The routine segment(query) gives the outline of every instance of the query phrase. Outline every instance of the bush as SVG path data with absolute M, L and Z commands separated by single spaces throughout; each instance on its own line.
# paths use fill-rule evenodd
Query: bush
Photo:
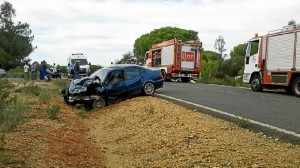
M 45 90 L 41 90 L 43 91 L 40 91 L 39 96 L 39 101 L 43 102 L 44 103 L 50 100 L 51 98 L 51 96 L 49 92 Z
M 47 108 L 48 118 L 52 120 L 58 119 L 57 118 L 57 116 L 60 110 L 60 106 L 58 105 L 53 105 L 53 106 L 48 109 Z
M 8 132 L 24 121 L 25 113 L 27 112 L 28 108 L 24 102 L 19 101 L 15 100 L 16 101 L 11 101 L 4 110 L 0 110 L 0 122 L 2 130 Z
M 0 81 L 0 111 L 4 109 L 9 101 L 10 101 L 9 94 L 10 96 L 10 91 L 13 87 L 13 86 L 8 80 L 4 79 L 1 78 Z
M 22 67 L 18 67 L 14 69 L 10 69 L 9 71 L 7 71 L 6 77 L 17 78 L 24 78 L 24 72 Z

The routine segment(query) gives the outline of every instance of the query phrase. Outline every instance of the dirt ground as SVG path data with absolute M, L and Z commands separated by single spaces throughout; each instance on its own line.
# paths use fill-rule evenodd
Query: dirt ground
M 267 137 L 262 134 L 252 132 L 230 123 L 180 106 L 170 102 L 154 97 L 137 97 L 104 108 L 96 109 L 86 112 L 76 106 L 69 106 L 64 103 L 58 92 L 52 90 L 53 94 L 49 101 L 41 103 L 37 96 L 24 96 L 31 106 L 27 121 L 17 127 L 14 131 L 3 134 L 5 143 L 4 149 L 0 150 L 0 167 L 84 167 L 106 168 L 141 167 L 268 167 L 300 167 L 300 147 L 271 138 Z M 48 120 L 46 110 L 50 107 L 57 104 L 61 106 L 57 120 Z M 51 84 L 43 83 L 43 88 L 49 88 Z M 23 97 L 24 93 L 16 93 Z M 0 144 L 2 141 L 0 136 Z
M 107 167 L 111 168 L 120 167 L 300 167 L 300 147 L 281 142 L 275 139 L 266 137 L 262 134 L 251 132 L 238 126 L 192 110 L 187 109 L 167 101 L 153 97 L 138 97 L 101 109 L 93 110 L 87 119 L 85 119 L 85 123 L 90 130 L 89 135 L 96 147 L 100 150 L 103 155 L 103 164 Z

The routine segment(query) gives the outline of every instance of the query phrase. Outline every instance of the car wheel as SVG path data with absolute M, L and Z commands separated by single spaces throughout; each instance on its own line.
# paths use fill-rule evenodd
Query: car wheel
M 293 94 L 297 97 L 300 97 L 300 77 L 296 78 L 293 82 L 292 89 Z
M 73 105 L 77 104 L 73 102 L 71 103 L 67 100 L 69 100 L 69 94 L 68 90 L 70 89 L 66 88 L 65 91 L 64 102 L 69 105 Z
M 251 80 L 251 89 L 256 92 L 260 92 L 264 90 L 263 89 L 261 79 L 258 75 L 255 75 Z
M 92 107 L 93 109 L 102 107 L 106 106 L 106 102 L 104 98 L 100 96 L 99 98 L 94 100 L 92 103 Z
M 143 91 L 145 95 L 149 96 L 154 94 L 155 88 L 153 83 L 148 82 L 148 83 L 145 84 L 143 88 Z

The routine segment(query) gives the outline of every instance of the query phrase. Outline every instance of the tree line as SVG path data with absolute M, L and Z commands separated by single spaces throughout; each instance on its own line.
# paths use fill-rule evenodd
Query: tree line
M 243 44 L 240 44 L 234 47 L 230 54 L 229 58 L 223 54 L 225 50 L 225 39 L 221 35 L 216 38 L 215 45 L 216 51 L 204 50 L 202 54 L 202 63 L 201 78 L 205 79 L 218 78 L 232 77 L 241 76 L 243 72 L 244 63 Z M 151 47 L 154 44 L 169 40 L 175 38 L 182 41 L 199 40 L 198 32 L 191 30 L 187 30 L 174 27 L 161 27 L 163 28 L 153 30 L 149 33 L 142 35 L 135 40 L 134 47 L 132 52 L 127 52 L 123 54 L 121 59 L 116 62 L 117 64 L 121 63 L 138 64 L 144 65 L 146 60 L 145 54 Z

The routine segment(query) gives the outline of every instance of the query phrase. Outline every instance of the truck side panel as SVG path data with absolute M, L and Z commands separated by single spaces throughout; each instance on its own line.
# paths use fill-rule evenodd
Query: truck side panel
M 300 68 L 300 32 L 297 32 L 296 37 L 297 38 L 296 41 L 296 65 L 295 66 L 296 70 L 298 70 L 299 72 Z
M 166 66 L 173 65 L 174 61 L 174 45 L 170 45 L 172 46 L 163 47 L 161 53 L 163 55 L 161 59 L 161 64 L 162 66 Z
M 182 55 L 181 68 L 184 69 L 194 69 L 195 63 L 195 52 L 193 51 L 191 51 L 191 47 L 189 46 L 183 46 L 182 49 Z
M 267 70 L 272 71 L 278 71 L 278 70 L 282 71 L 286 71 L 291 70 L 292 67 L 293 69 L 293 64 L 294 44 L 294 40 L 295 34 L 293 33 L 289 33 L 285 34 L 277 35 L 273 36 L 269 36 L 268 44 L 267 59 Z

